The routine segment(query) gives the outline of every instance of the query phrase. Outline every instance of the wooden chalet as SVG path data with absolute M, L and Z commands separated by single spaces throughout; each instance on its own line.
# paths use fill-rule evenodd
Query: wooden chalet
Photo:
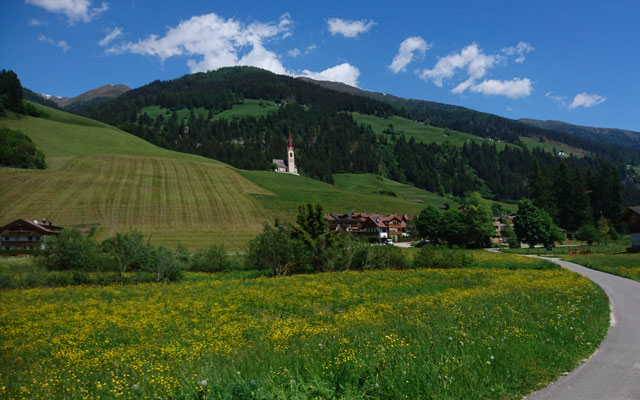
M 400 238 L 408 236 L 407 226 L 407 222 L 414 218 L 410 215 L 400 215 L 396 214 L 386 215 L 362 213 L 352 213 L 350 214 L 326 214 L 325 218 L 328 222 L 330 231 L 346 232 L 363 235 L 372 240 L 392 239 L 397 242 Z
M 37 220 L 30 221 L 25 219 L 18 219 L 0 228 L 0 255 L 4 254 L 9 255 L 26 255 L 31 253 L 35 250 L 41 248 L 43 244 L 42 239 L 44 236 L 57 235 L 62 231 L 61 227 L 54 226 L 51 222 L 44 219 L 40 222 Z
M 640 252 L 640 206 L 632 206 L 634 207 L 629 207 L 624 211 L 619 219 L 619 222 L 625 222 L 629 229 L 631 235 L 632 245 L 630 248 L 627 248 L 627 252 L 637 253 Z

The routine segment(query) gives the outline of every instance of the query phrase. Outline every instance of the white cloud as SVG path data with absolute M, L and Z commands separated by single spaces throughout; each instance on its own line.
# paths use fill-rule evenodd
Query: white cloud
M 478 83 L 492 68 L 506 60 L 504 56 L 484 54 L 477 44 L 473 43 L 463 48 L 459 53 L 454 53 L 439 59 L 432 69 L 425 69 L 416 72 L 423 80 L 432 80 L 436 86 L 442 87 L 445 80 L 454 78 L 459 71 L 464 71 L 468 78 L 458 84 L 450 91 L 455 94 L 461 94 L 468 90 L 487 95 L 502 95 L 514 99 L 530 95 L 532 91 L 532 84 L 529 78 L 515 78 L 507 80 L 486 79 Z
M 30 19 L 28 24 L 33 27 L 38 26 L 43 26 L 47 25 L 47 22 L 45 21 L 34 18 Z
M 25 0 L 26 3 L 43 8 L 48 11 L 54 13 L 58 13 L 66 15 L 71 23 L 77 22 L 78 21 L 89 22 L 103 13 L 108 10 L 108 4 L 104 2 L 98 7 L 91 7 L 91 0 Z
M 279 74 L 292 74 L 285 69 L 277 55 L 264 47 L 265 41 L 280 37 L 284 38 L 289 33 L 292 22 L 288 14 L 284 14 L 277 23 L 265 23 L 257 22 L 247 25 L 232 19 L 226 20 L 213 13 L 195 16 L 188 20 L 182 22 L 175 27 L 169 28 L 165 36 L 150 35 L 145 39 L 110 48 L 107 52 L 116 54 L 129 53 L 156 56 L 163 60 L 175 56 L 196 56 L 200 61 L 193 58 L 188 60 L 187 64 L 192 72 L 198 72 L 217 69 L 224 66 L 247 65 L 266 69 Z
M 577 94 L 569 104 L 569 98 L 566 96 L 561 96 L 553 95 L 553 92 L 546 92 L 545 97 L 549 98 L 558 103 L 563 107 L 570 109 L 574 109 L 579 107 L 583 107 L 588 108 L 602 103 L 608 99 L 603 96 L 595 94 L 591 94 L 584 92 Z
M 106 46 L 114 40 L 122 35 L 122 31 L 120 28 L 116 27 L 101 40 L 97 43 L 101 46 Z
M 309 54 L 310 53 L 318 47 L 314 44 L 311 44 L 306 48 L 304 52 L 297 48 L 289 49 L 291 50 L 287 51 L 287 55 L 292 58 L 296 58 L 300 56 Z
M 65 40 L 56 41 L 53 39 L 49 37 L 44 35 L 40 35 L 38 38 L 39 41 L 50 44 L 57 47 L 61 48 L 64 52 L 68 51 L 71 47 L 72 46 L 69 46 Z
M 485 55 L 476 43 L 474 43 L 462 49 L 460 53 L 455 53 L 439 59 L 435 66 L 431 69 L 425 69 L 419 74 L 422 79 L 426 80 L 431 79 L 437 87 L 443 87 L 443 81 L 454 76 L 457 70 L 466 68 L 469 78 L 478 79 L 484 76 L 488 69 L 492 68 L 499 59 L 499 56 Z
M 566 96 L 563 96 L 553 95 L 553 92 L 550 91 L 545 94 L 545 98 L 549 98 L 558 103 L 563 107 L 567 107 L 567 103 L 568 99 Z
M 339 18 L 332 18 L 327 21 L 329 31 L 333 35 L 340 34 L 346 37 L 351 38 L 355 37 L 360 34 L 368 31 L 371 27 L 375 25 L 375 21 L 359 20 L 343 20 Z
M 307 70 L 303 71 L 302 75 L 317 80 L 321 80 L 346 83 L 345 84 L 357 87 L 357 83 L 360 73 L 359 69 L 347 63 L 344 63 L 320 72 L 314 72 Z
M 603 96 L 596 94 L 591 94 L 583 92 L 576 95 L 573 100 L 571 104 L 569 105 L 569 109 L 574 109 L 578 107 L 583 107 L 588 108 L 602 103 L 608 99 Z
M 487 95 L 503 95 L 510 98 L 515 99 L 530 95 L 532 90 L 531 81 L 527 78 L 513 78 L 512 80 L 504 81 L 496 80 L 492 79 L 486 80 L 478 84 L 471 86 L 470 90 L 477 93 L 481 93 Z
M 419 36 L 415 37 L 409 37 L 402 42 L 397 53 L 389 67 L 396 74 L 401 71 L 406 71 L 406 67 L 413 59 L 416 53 L 423 56 L 430 46 Z
M 302 53 L 301 52 L 298 48 L 293 48 L 288 51 L 287 54 L 290 57 L 295 58 L 299 57 Z
M 515 63 L 523 63 L 526 59 L 525 55 L 536 49 L 528 43 L 524 42 L 519 42 L 516 46 L 512 46 L 508 47 L 502 49 L 502 51 L 509 56 L 516 56 Z

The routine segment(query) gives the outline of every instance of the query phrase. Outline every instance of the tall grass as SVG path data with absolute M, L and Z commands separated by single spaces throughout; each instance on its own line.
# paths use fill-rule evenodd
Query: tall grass
M 633 280 L 640 281 L 640 254 L 601 254 L 579 255 L 570 256 L 570 255 L 563 256 L 562 259 L 582 265 L 589 268 L 628 278 Z
M 245 272 L 229 274 L 190 274 L 184 282 L 169 284 L 144 284 L 127 286 L 56 288 L 0 291 L 0 398 L 196 398 L 219 399 L 242 398 L 325 398 L 360 399 L 431 398 L 519 398 L 553 380 L 593 352 L 608 330 L 607 297 L 591 281 L 564 270 L 538 271 L 474 268 L 470 269 L 345 272 L 274 278 L 245 278 Z
M 572 246 L 559 246 L 553 247 L 551 251 L 547 251 L 544 247 L 507 249 L 507 248 L 500 250 L 505 253 L 548 256 L 554 256 L 567 255 L 572 252 L 579 252 L 581 253 L 586 252 L 594 254 L 602 254 L 615 253 L 623 251 L 630 245 L 626 244 L 621 244 L 615 243 L 613 244 L 605 244 L 588 246 L 583 244 Z

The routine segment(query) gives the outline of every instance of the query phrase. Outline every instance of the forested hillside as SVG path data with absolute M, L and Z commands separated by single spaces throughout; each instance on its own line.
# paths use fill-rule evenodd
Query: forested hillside
M 520 119 L 521 122 L 544 129 L 553 130 L 566 133 L 575 136 L 595 141 L 613 144 L 613 145 L 630 147 L 636 149 L 640 149 L 640 132 L 611 128 L 600 128 L 594 127 L 573 125 L 565 122 L 549 120 Z
M 191 75 L 165 82 L 158 81 L 126 93 L 118 98 L 85 110 L 84 115 L 112 124 L 163 147 L 217 159 L 243 169 L 269 170 L 272 158 L 284 158 L 288 130 L 292 132 L 298 167 L 303 175 L 333 183 L 335 173 L 374 173 L 443 195 L 463 196 L 467 191 L 480 191 L 484 197 L 504 201 L 512 201 L 531 196 L 533 188 L 529 181 L 533 164 L 543 166 L 552 177 L 561 167 L 583 180 L 589 199 L 588 215 L 595 220 L 597 199 L 606 192 L 588 177 L 600 170 L 610 171 L 609 178 L 618 182 L 616 198 L 632 203 L 640 202 L 640 192 L 626 166 L 640 164 L 640 152 L 531 126 L 520 122 L 459 107 L 374 94 L 344 85 L 321 83 L 279 75 L 254 68 L 235 67 Z M 427 143 L 394 131 L 392 135 L 376 133 L 369 124 L 354 121 L 355 112 L 361 122 L 368 115 L 382 119 L 395 116 L 421 121 L 426 126 L 437 126 L 496 141 L 469 140 L 456 144 L 451 142 Z M 561 157 L 548 151 L 527 147 L 521 137 L 562 142 L 580 149 L 586 157 Z M 252 113 L 233 112 L 244 108 Z

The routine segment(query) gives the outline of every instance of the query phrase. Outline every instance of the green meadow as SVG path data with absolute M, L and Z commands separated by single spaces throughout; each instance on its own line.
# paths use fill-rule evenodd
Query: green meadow
M 383 134 L 385 130 L 389 129 L 389 124 L 392 124 L 394 131 L 398 134 L 405 133 L 407 140 L 413 137 L 416 141 L 424 143 L 432 143 L 441 144 L 447 142 L 461 146 L 468 141 L 484 142 L 485 140 L 476 136 L 469 134 L 418 123 L 412 120 L 397 116 L 385 118 L 355 113 L 351 113 L 355 121 L 362 124 L 372 125 L 371 126 L 376 134 Z M 387 139 L 392 136 L 387 134 Z M 497 145 L 505 145 L 500 143 Z
M 232 250 L 239 250 L 262 229 L 262 225 L 277 218 L 292 222 L 300 204 L 308 202 L 321 203 L 328 212 L 362 211 L 384 213 L 418 213 L 425 204 L 456 204 L 452 200 L 406 185 L 369 175 L 345 174 L 337 177 L 335 186 L 308 178 L 263 171 L 243 171 L 207 158 L 162 149 L 114 127 L 92 120 L 37 105 L 48 114 L 47 118 L 9 116 L 0 118 L 0 126 L 21 131 L 29 136 L 46 155 L 47 171 L 0 168 L 0 202 L 4 204 L 1 224 L 17 218 L 46 218 L 59 225 L 97 225 L 98 239 L 103 239 L 115 233 L 137 228 L 155 243 L 174 247 L 180 243 L 192 249 L 208 246 L 213 243 L 222 244 Z M 396 192 L 397 198 L 379 192 Z
M 352 271 L 268 278 L 248 272 L 224 274 L 189 273 L 180 283 L 21 289 L 0 291 L 0 358 L 0 398 L 55 399 L 59 398 L 222 399 L 242 398 L 317 399 L 483 398 L 504 399 L 520 398 L 548 384 L 594 352 L 609 327 L 609 305 L 602 290 L 585 278 L 543 261 L 508 255 L 476 252 L 477 264 L 473 268 L 451 269 Z
M 224 118 L 229 119 L 236 117 L 242 117 L 246 116 L 259 117 L 267 115 L 269 112 L 277 110 L 279 107 L 274 105 L 273 101 L 268 100 L 246 99 L 237 104 L 234 104 L 231 109 L 220 112 L 213 115 L 213 120 Z M 189 119 L 192 111 L 196 117 L 209 118 L 209 111 L 201 107 L 193 109 L 183 108 L 176 110 L 177 118 L 184 120 Z M 169 118 L 172 114 L 172 110 L 157 105 L 144 107 L 140 112 L 147 113 L 153 120 L 161 115 L 165 118 Z
M 609 273 L 630 279 L 635 280 L 640 282 L 640 254 L 618 253 L 620 254 L 592 254 L 570 255 L 565 255 L 561 257 L 563 260 L 573 262 L 589 268 Z

